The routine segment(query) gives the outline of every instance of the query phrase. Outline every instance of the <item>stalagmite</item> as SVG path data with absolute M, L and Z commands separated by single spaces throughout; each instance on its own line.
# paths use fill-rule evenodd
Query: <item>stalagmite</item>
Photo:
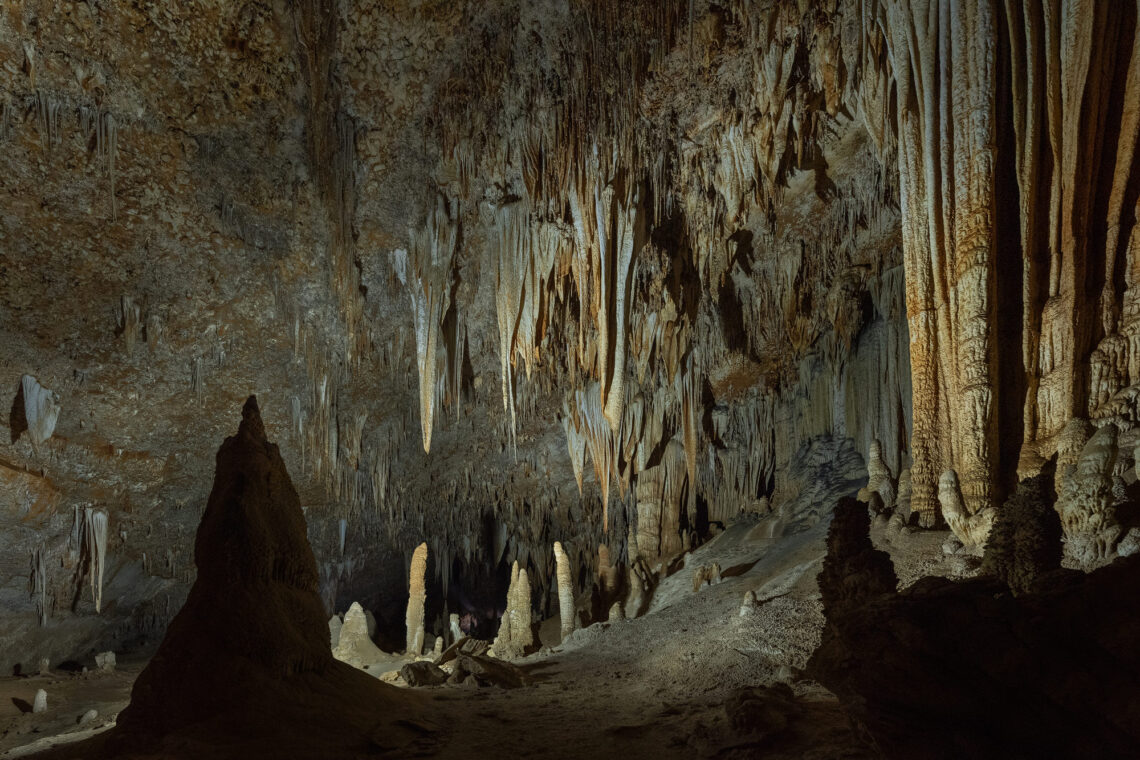
M 460 627 L 459 617 L 459 613 L 451 613 L 449 617 L 449 628 L 452 639 L 450 643 L 454 643 L 463 637 L 463 633 Z
M 952 470 L 947 470 L 940 479 L 938 496 L 944 518 L 954 534 L 967 547 L 984 547 L 994 521 L 995 511 L 990 507 L 972 515 L 967 511 L 960 489 L 957 474 Z
M 41 688 L 36 691 L 34 698 L 32 710 L 33 713 L 41 713 L 46 712 L 48 708 L 47 701 L 47 694 L 45 690 Z
M 1100 561 L 1113 557 L 1122 532 L 1116 513 L 1113 492 L 1112 472 L 1118 455 L 1118 429 L 1114 423 L 1109 422 L 1096 431 L 1083 448 L 1075 465 L 1067 464 L 1061 493 L 1056 504 L 1064 534 L 1065 554 L 1083 567 L 1090 568 Z
M 409 598 L 406 614 L 406 652 L 415 655 L 421 655 L 424 641 L 424 617 L 426 564 L 428 551 L 427 542 L 419 544 L 413 553 L 409 573 Z
M 880 442 L 876 439 L 871 442 L 868 457 L 868 470 L 869 476 L 867 488 L 878 493 L 882 498 L 884 508 L 891 509 L 896 505 L 896 493 L 895 486 L 891 479 L 891 472 L 883 460 Z
M 555 541 L 554 546 L 554 552 L 556 563 L 557 582 L 560 618 L 561 622 L 560 628 L 561 638 L 565 639 L 575 628 L 575 609 L 572 574 L 569 559 L 563 549 L 561 542 Z
M 383 653 L 372 641 L 369 635 L 365 612 L 359 603 L 353 602 L 345 614 L 343 624 L 340 628 L 336 643 L 333 648 L 333 655 L 336 659 L 358 668 L 366 668 L 382 659 Z
M 507 594 L 507 607 L 502 618 L 499 631 L 492 648 L 495 655 L 501 659 L 514 659 L 522 656 L 535 644 L 531 624 L 531 590 L 526 568 L 520 568 L 517 561 L 512 564 L 511 580 Z
M 911 509 L 911 496 L 912 494 L 911 473 L 909 468 L 904 468 L 900 473 L 898 483 L 896 502 L 896 512 L 900 514 L 904 520 L 909 520 Z

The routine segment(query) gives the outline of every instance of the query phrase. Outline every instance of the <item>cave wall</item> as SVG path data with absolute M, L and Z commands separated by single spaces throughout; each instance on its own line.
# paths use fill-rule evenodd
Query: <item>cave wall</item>
M 0 423 L 5 582 L 0 603 L 18 636 L 9 659 L 29 663 L 160 631 L 192 580 L 191 539 L 205 500 L 213 453 L 241 399 L 255 392 L 305 505 L 327 604 L 340 610 L 356 596 L 397 608 L 412 548 L 428 541 L 430 588 L 446 595 L 456 566 L 483 571 L 517 560 L 531 567 L 537 605 L 550 609 L 555 539 L 588 583 L 603 543 L 615 563 L 680 551 L 703 523 L 770 508 L 801 487 L 789 464 L 813 438 L 848 437 L 863 456 L 876 439 L 893 474 L 912 469 L 913 505 L 925 525 L 937 521 L 936 479 L 956 468 L 971 512 L 1001 501 L 1010 484 L 1056 450 L 1057 433 L 1075 416 L 1132 426 L 1140 365 L 1137 229 L 1136 5 L 1104 2 L 829 0 L 823 3 L 553 0 L 467 4 L 381 0 L 131 3 L 14 0 L 0 11 L 0 309 L 0 387 L 15 392 L 26 372 L 60 395 L 62 410 L 53 437 L 34 446 L 12 416 Z M 109 513 L 108 601 L 97 616 L 85 593 L 91 565 L 73 528 L 77 506 Z M 36 553 L 46 557 L 44 585 L 36 586 Z

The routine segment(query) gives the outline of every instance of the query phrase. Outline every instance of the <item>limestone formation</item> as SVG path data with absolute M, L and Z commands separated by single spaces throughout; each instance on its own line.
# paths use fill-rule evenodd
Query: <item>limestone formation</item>
M 758 606 L 757 599 L 755 591 L 751 590 L 746 591 L 744 597 L 739 613 L 740 617 L 746 617 L 752 614 Z
M 420 661 L 405 664 L 400 670 L 400 676 L 410 687 L 432 686 L 442 684 L 447 681 L 449 674 L 430 661 Z
M 1012 497 L 999 510 L 985 547 L 982 572 L 994 574 L 1007 583 L 1016 594 L 1030 592 L 1039 577 L 1061 566 L 1062 548 L 1062 531 L 1058 515 L 1051 503 L 1054 495 L 1053 472 L 1050 466 L 1036 476 L 1023 480 Z
M 1065 570 L 1051 572 L 1047 586 L 1015 597 L 1000 579 L 984 577 L 960 581 L 929 577 L 900 593 L 886 586 L 873 595 L 861 595 L 842 607 L 829 603 L 831 583 L 821 583 L 827 620 L 820 648 L 811 656 L 805 673 L 836 694 L 850 717 L 869 733 L 885 757 L 949 759 L 967 757 L 1129 757 L 1140 742 L 1140 727 L 1128 718 L 1135 710 L 1135 667 L 1140 661 L 1133 643 L 1140 634 L 1140 619 L 1130 601 L 1140 574 L 1140 557 L 1132 557 L 1090 574 Z M 981 715 L 1002 715 L 984 732 L 961 730 Z M 1050 655 L 1059 652 L 1096 653 L 1095 657 Z M 1090 688 L 1074 690 L 1072 683 L 1088 683 Z M 830 547 L 824 569 L 834 560 Z M 931 742 L 932 730 L 942 739 Z M 892 568 L 887 558 L 883 570 Z
M 0 467 L 3 529 L 19 562 L 46 548 L 40 592 L 12 603 L 74 651 L 150 620 L 161 628 L 194 579 L 190 541 L 220 404 L 245 387 L 281 388 L 283 448 L 306 504 L 326 602 L 392 578 L 385 561 L 430 536 L 433 577 L 446 596 L 453 569 L 486 570 L 519 557 L 541 608 L 552 612 L 558 579 L 546 546 L 561 539 L 579 589 L 603 588 L 596 618 L 621 594 L 633 562 L 666 563 L 766 500 L 780 506 L 815 487 L 798 476 L 803 455 L 840 441 L 899 486 L 868 491 L 918 526 L 938 527 L 940 474 L 957 472 L 956 512 L 975 522 L 1054 453 L 1060 454 L 1057 488 L 1064 493 L 1071 432 L 1082 426 L 1133 428 L 1140 417 L 1140 228 L 1137 211 L 1140 67 L 1135 1 L 884 0 L 382 3 L 294 0 L 270 3 L 7 3 L 0 39 L 7 65 L 0 94 L 0 171 L 10 203 L 0 204 L 0 324 L 6 387 L 21 385 Z M 66 569 L 54 563 L 55 516 L 78 506 L 107 513 L 107 576 L 117 570 L 114 601 L 93 590 L 102 621 L 53 628 L 45 611 L 74 607 L 74 588 L 99 578 L 78 538 Z M 69 415 L 48 426 L 53 404 L 25 408 L 22 373 L 34 373 L 67 398 Z M 1111 517 L 1104 528 L 1080 523 L 1067 546 L 1102 563 L 1112 558 Z M 13 627 L 8 654 L 32 651 L 44 632 Z M 1131 528 L 1117 471 L 1109 514 Z M 771 521 L 773 538 L 805 527 L 782 516 Z M 165 583 L 128 584 L 140 566 Z M 590 556 L 605 542 L 611 565 Z M 1088 500 L 1071 514 L 1102 513 Z
M 109 756 L 133 754 L 162 740 L 179 745 L 205 734 L 222 743 L 248 742 L 286 754 L 312 757 L 351 753 L 378 730 L 384 730 L 390 747 L 406 744 L 412 735 L 398 724 L 398 713 L 417 709 L 370 676 L 335 660 L 329 646 L 329 631 L 318 589 L 319 573 L 307 540 L 305 518 L 277 447 L 267 440 L 255 398 L 249 397 L 237 435 L 225 440 L 217 455 L 215 480 L 196 538 L 197 578 L 185 603 L 171 623 L 159 649 L 135 681 L 129 706 L 120 713 L 116 727 L 106 738 Z M 314 731 L 320 738 L 320 754 L 313 746 Z
M 464 635 L 460 627 L 460 617 L 458 613 L 451 613 L 449 617 L 449 628 L 451 636 L 451 643 L 453 644 L 463 638 Z
M 909 468 L 904 468 L 900 473 L 898 483 L 895 510 L 896 513 L 902 516 L 904 520 L 909 520 L 911 509 L 911 493 L 912 495 L 911 473 Z
M 693 573 L 693 580 L 692 584 L 694 593 L 698 591 L 705 585 L 715 585 L 721 581 L 721 566 L 716 562 L 706 565 L 702 565 L 696 568 Z
M 42 444 L 52 436 L 61 410 L 61 406 L 58 396 L 55 392 L 44 387 L 32 375 L 24 375 L 21 380 L 21 392 L 23 399 L 23 412 L 29 438 L 36 444 Z
M 620 601 L 614 603 L 609 610 L 607 620 L 611 622 L 618 622 L 623 621 L 626 619 L 624 608 Z
M 364 611 L 359 603 L 353 602 L 345 614 L 343 624 L 340 629 L 336 644 L 332 651 L 333 656 L 338 660 L 357 668 L 364 668 L 377 662 L 383 658 L 383 653 L 371 640 Z
M 882 499 L 883 509 L 893 509 L 896 505 L 896 489 L 888 467 L 883 459 L 881 444 L 877 439 L 871 442 L 868 457 L 868 481 L 867 488 L 879 494 Z
M 1110 421 L 1095 432 L 1084 446 L 1076 463 L 1067 466 L 1061 493 L 1056 506 L 1064 533 L 1065 554 L 1086 569 L 1113 556 L 1122 531 L 1116 515 L 1112 475 L 1117 455 L 1118 428 Z
M 47 711 L 48 707 L 47 698 L 47 694 L 45 690 L 41 688 L 36 691 L 34 698 L 32 709 L 33 713 L 42 713 Z
M 564 639 L 575 629 L 575 609 L 573 583 L 569 559 L 563 549 L 561 542 L 556 541 L 553 548 L 556 562 L 557 582 L 560 618 L 560 637 Z
M 406 652 L 415 655 L 421 654 L 424 642 L 424 626 L 425 578 L 428 549 L 426 541 L 419 545 L 413 553 L 409 573 L 409 598 L 405 618 L 407 634 L 406 639 Z
M 873 547 L 869 536 L 870 517 L 864 504 L 849 496 L 838 500 L 827 536 L 827 552 L 818 580 L 824 611 L 828 618 L 854 608 L 879 595 L 894 592 L 898 581 L 888 554 Z
M 952 470 L 946 470 L 940 479 L 938 496 L 944 518 L 956 537 L 966 546 L 980 548 L 985 546 L 987 538 L 992 527 L 996 513 L 993 508 L 987 507 L 975 514 L 969 514 L 959 484 L 957 474 Z
M 343 620 L 339 615 L 333 614 L 329 619 L 328 623 L 330 636 L 331 647 L 335 650 L 338 646 L 340 635 L 343 625 Z
M 84 508 L 84 518 L 83 533 L 86 539 L 86 545 L 88 560 L 88 567 L 92 596 L 97 613 L 101 610 L 102 603 L 103 581 L 105 568 L 108 526 L 108 519 L 106 511 L 89 508 Z
M 512 566 L 511 579 L 507 594 L 507 607 L 502 618 L 499 631 L 492 648 L 495 655 L 501 659 L 514 659 L 522 656 L 533 646 L 534 642 L 531 619 L 531 591 L 526 568 L 520 568 L 517 561 Z
M 95 662 L 98 669 L 104 672 L 112 672 L 116 669 L 117 663 L 116 656 L 113 651 L 107 651 L 95 655 Z

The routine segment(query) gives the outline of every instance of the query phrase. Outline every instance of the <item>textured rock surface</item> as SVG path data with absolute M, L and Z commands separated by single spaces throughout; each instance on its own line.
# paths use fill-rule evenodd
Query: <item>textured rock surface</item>
M 1054 474 L 1051 466 L 1040 474 L 1022 481 L 1017 490 L 998 512 L 986 544 L 981 572 L 994 575 L 1006 582 L 1014 593 L 1030 592 L 1039 577 L 1050 571 L 1060 568 L 1062 555 L 1062 529 L 1058 515 L 1052 504 L 1054 493 Z
M 1117 543 L 1121 536 L 1122 530 L 1116 514 L 1112 475 L 1118 454 L 1118 428 L 1109 421 L 1088 439 L 1075 463 L 1066 466 L 1063 484 L 1056 506 L 1064 533 L 1065 553 L 1082 567 L 1089 568 L 1115 556 Z
M 140 644 L 159 637 L 194 582 L 191 542 L 205 501 L 212 444 L 228 430 L 227 409 L 250 392 L 272 388 L 283 400 L 265 419 L 295 477 L 316 555 L 319 590 L 328 612 L 363 598 L 396 637 L 411 547 L 430 543 L 428 633 L 439 634 L 457 605 L 452 581 L 521 563 L 547 612 L 557 592 L 548 545 L 559 539 L 583 588 L 594 583 L 596 547 L 609 544 L 615 566 L 669 561 L 715 524 L 793 495 L 795 455 L 820 437 L 848 439 L 867 462 L 875 439 L 890 473 L 910 472 L 910 504 L 923 526 L 937 524 L 940 473 L 957 471 L 966 515 L 1002 504 L 1020 477 L 1064 447 L 1066 424 L 1078 417 L 1134 430 L 1140 386 L 1140 264 L 1137 204 L 1140 62 L 1135 3 L 916 0 L 747 3 L 675 0 L 400 3 L 376 0 L 144 3 L 13 0 L 0 15 L 0 299 L 0 386 L 15 395 L 28 374 L 65 402 L 50 437 L 35 445 L 15 414 L 0 422 L 0 526 L 14 551 L 0 558 L 5 667 Z M 75 508 L 103 510 L 111 525 L 101 613 L 77 594 L 91 569 L 71 531 Z M 42 556 L 41 594 L 27 594 L 30 557 Z
M 425 584 L 425 576 L 428 550 L 427 543 L 421 543 L 413 553 L 409 573 L 409 597 L 405 616 L 406 636 L 406 645 L 405 650 L 408 654 L 417 655 L 422 653 L 424 641 L 424 606 L 426 593 Z

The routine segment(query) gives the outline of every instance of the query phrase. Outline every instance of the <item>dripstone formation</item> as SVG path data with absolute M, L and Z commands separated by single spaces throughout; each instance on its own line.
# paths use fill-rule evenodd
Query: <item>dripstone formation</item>
M 195 543 L 198 576 L 184 606 L 173 621 L 159 649 L 135 682 L 130 706 L 120 714 L 117 727 L 105 740 L 108 751 L 125 753 L 158 751 L 167 756 L 196 757 L 204 755 L 321 757 L 335 751 L 354 752 L 398 747 L 411 737 L 393 724 L 399 716 L 420 709 L 414 699 L 396 698 L 396 690 L 333 658 L 324 608 L 318 594 L 318 576 L 297 495 L 276 446 L 267 440 L 256 400 L 251 396 L 244 406 L 237 435 L 227 438 L 217 453 L 214 483 Z M 215 749 L 235 741 L 232 749 Z

